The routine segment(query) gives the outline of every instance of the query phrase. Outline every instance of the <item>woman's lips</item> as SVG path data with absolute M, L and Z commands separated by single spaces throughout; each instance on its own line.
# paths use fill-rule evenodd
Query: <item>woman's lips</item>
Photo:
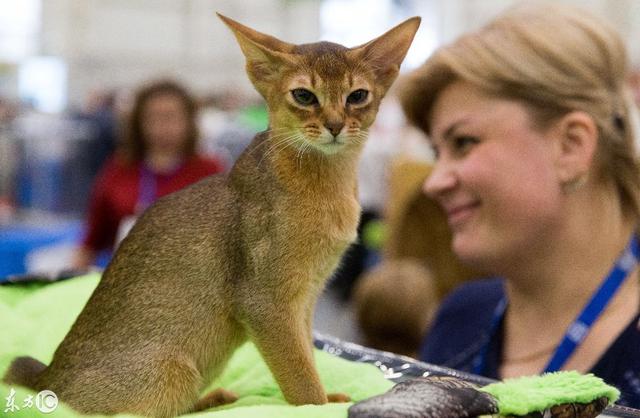
M 449 226 L 453 228 L 457 227 L 464 223 L 472 216 L 476 209 L 479 205 L 479 202 L 464 203 L 466 204 L 452 205 L 446 208 L 446 212 Z

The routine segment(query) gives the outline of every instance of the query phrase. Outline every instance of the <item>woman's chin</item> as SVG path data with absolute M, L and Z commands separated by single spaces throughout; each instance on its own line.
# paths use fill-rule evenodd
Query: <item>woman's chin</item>
M 490 251 L 487 245 L 487 240 L 480 240 L 477 236 L 463 232 L 459 232 L 454 234 L 452 242 L 452 250 L 461 262 L 471 267 L 475 270 L 486 264 L 489 258 Z

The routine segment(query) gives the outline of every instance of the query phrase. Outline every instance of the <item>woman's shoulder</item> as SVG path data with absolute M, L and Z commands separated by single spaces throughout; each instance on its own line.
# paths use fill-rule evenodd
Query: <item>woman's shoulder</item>
M 123 177 L 137 176 L 140 164 L 139 162 L 131 162 L 121 155 L 116 153 L 109 157 L 105 162 L 100 171 L 100 178 L 111 181 L 119 177 Z
M 605 380 L 608 383 L 618 388 L 621 392 L 621 397 L 618 403 L 625 406 L 629 406 L 635 408 L 640 408 L 640 313 L 630 322 L 626 328 L 611 345 L 591 370 L 591 372 Z
M 490 325 L 495 308 L 504 296 L 503 280 L 495 278 L 474 280 L 461 285 L 447 296 L 440 304 L 432 329 L 455 330 L 462 335 L 472 334 Z
M 458 355 L 472 345 L 490 328 L 495 308 L 504 296 L 503 283 L 502 279 L 491 278 L 474 280 L 461 285 L 447 296 L 440 305 L 435 318 L 423 343 L 421 351 L 421 359 L 432 363 L 448 365 L 450 360 Z
M 215 174 L 221 172 L 225 170 L 225 164 L 221 159 L 214 156 L 195 155 L 188 159 L 185 165 L 187 169 L 194 171 L 200 172 L 206 175 Z
M 490 317 L 493 309 L 504 296 L 503 280 L 499 278 L 476 279 L 465 283 L 458 287 L 447 296 L 442 302 L 438 312 L 449 314 L 455 313 L 464 315 L 473 314 L 476 312 L 482 313 L 488 308 L 490 311 L 488 316 Z

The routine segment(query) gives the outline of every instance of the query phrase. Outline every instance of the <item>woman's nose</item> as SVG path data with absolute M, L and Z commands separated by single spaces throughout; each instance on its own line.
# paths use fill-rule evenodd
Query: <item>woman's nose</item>
M 449 163 L 439 160 L 433 166 L 432 170 L 423 183 L 422 190 L 426 195 L 432 198 L 435 198 L 444 193 L 454 188 L 457 181 L 453 167 Z

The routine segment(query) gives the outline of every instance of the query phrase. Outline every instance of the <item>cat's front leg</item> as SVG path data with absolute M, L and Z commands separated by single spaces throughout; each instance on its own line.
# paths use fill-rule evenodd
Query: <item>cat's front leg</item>
M 305 314 L 305 330 L 307 333 L 306 340 L 309 344 L 309 349 L 313 352 L 314 345 L 313 342 L 313 320 L 315 311 L 316 303 L 317 298 L 313 297 L 306 305 Z M 328 402 L 335 403 L 349 402 L 351 399 L 349 395 L 342 393 L 328 393 L 327 396 Z
M 252 315 L 248 320 L 249 333 L 281 389 L 287 402 L 294 405 L 313 404 L 323 404 L 328 401 L 316 370 L 304 307 L 297 309 L 293 307 L 272 305 L 271 309 L 261 309 L 260 315 Z

